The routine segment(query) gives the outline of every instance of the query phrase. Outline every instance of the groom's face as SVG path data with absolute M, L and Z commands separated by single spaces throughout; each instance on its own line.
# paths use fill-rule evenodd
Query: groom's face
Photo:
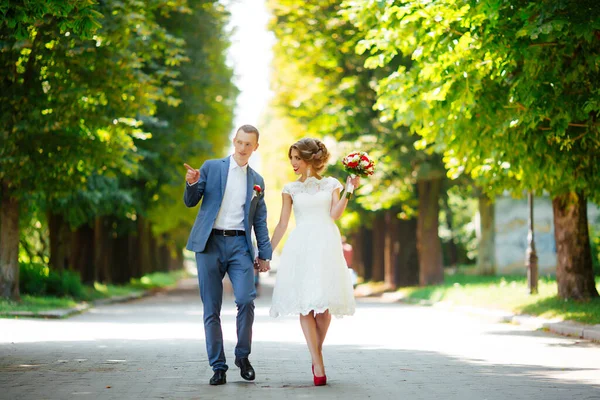
M 249 133 L 239 130 L 233 140 L 233 143 L 237 160 L 243 164 L 247 163 L 249 159 L 252 154 L 258 147 L 257 135 L 253 133 Z

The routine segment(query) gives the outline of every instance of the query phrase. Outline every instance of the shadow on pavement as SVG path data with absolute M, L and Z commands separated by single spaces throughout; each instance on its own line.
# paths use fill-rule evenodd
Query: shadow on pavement
M 95 398 L 194 399 L 209 399 L 230 396 L 258 399 L 300 398 L 389 399 L 543 399 L 598 399 L 600 386 L 572 383 L 565 379 L 557 379 L 556 375 L 585 369 L 550 368 L 533 365 L 493 365 L 474 360 L 463 359 L 435 352 L 370 348 L 362 346 L 328 346 L 325 351 L 326 364 L 329 381 L 326 388 L 313 388 L 309 359 L 304 344 L 258 342 L 251 359 L 257 372 L 257 379 L 254 383 L 241 380 L 237 367 L 230 367 L 227 386 L 209 387 L 208 380 L 212 374 L 204 354 L 203 342 L 199 340 L 162 340 L 142 341 L 104 340 L 88 342 L 54 342 L 1 345 L 2 357 L 0 364 L 0 386 L 8 399 L 71 398 L 77 394 L 86 393 Z M 234 344 L 227 342 L 226 347 L 232 349 Z

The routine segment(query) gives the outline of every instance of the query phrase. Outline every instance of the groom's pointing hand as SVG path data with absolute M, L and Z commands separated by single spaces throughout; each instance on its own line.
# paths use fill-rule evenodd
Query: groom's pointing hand
M 192 167 L 186 163 L 184 163 L 184 165 L 187 170 L 186 175 L 186 180 L 189 185 L 196 183 L 199 179 L 200 175 L 200 172 Z

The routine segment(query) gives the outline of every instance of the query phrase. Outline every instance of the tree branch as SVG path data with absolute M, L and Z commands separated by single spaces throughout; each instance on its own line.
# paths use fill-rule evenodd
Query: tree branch
M 570 140 L 575 141 L 576 141 L 580 139 L 584 136 L 590 132 L 591 131 L 586 131 L 588 132 L 585 132 Z
M 559 44 L 555 42 L 543 42 L 545 43 L 540 43 L 530 44 L 529 47 L 539 47 L 554 46 Z

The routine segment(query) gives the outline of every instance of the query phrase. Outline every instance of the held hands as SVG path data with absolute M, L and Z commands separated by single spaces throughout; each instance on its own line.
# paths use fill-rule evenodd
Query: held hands
M 187 170 L 186 175 L 186 180 L 189 185 L 196 183 L 199 180 L 200 176 L 200 172 L 192 167 L 186 163 L 184 163 L 184 165 Z
M 258 258 L 257 257 L 254 261 L 254 268 L 256 269 L 260 272 L 266 272 L 270 270 L 270 261 L 262 260 Z

